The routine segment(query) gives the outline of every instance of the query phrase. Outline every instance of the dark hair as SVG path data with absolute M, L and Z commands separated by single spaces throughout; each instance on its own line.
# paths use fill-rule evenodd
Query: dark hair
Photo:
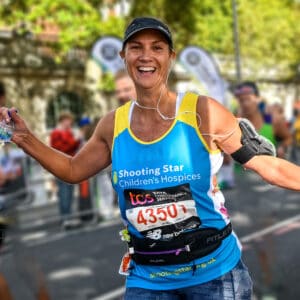
M 0 81 L 0 97 L 4 97 L 6 93 L 5 92 L 5 88 L 4 84 Z
M 259 96 L 259 90 L 255 82 L 249 81 L 245 81 L 243 82 L 238 84 L 234 87 L 233 91 L 235 95 L 248 94 L 254 94 L 257 96 Z

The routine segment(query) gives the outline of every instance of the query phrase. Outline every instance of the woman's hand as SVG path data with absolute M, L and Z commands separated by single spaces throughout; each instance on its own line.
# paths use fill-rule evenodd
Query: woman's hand
M 25 122 L 20 116 L 18 113 L 16 108 L 12 107 L 13 108 L 1 107 L 0 110 L 0 121 L 4 121 L 4 122 L 8 123 L 12 121 L 14 125 L 14 127 L 13 134 L 11 139 L 14 143 L 18 145 L 18 146 L 22 144 L 22 143 L 30 133 L 30 132 Z

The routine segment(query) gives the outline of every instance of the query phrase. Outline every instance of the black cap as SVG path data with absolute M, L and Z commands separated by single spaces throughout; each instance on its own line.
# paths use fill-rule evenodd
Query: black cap
M 254 94 L 257 96 L 259 96 L 259 90 L 257 86 L 254 82 L 250 81 L 246 81 L 241 83 L 236 86 L 235 85 L 234 92 L 233 90 L 235 96 L 246 94 Z
M 148 29 L 152 29 L 160 31 L 165 37 L 166 38 L 171 49 L 173 49 L 173 42 L 171 33 L 167 25 L 165 24 L 161 21 L 155 18 L 147 17 L 140 17 L 133 19 L 133 20 L 128 26 L 125 32 L 124 38 L 123 41 L 123 50 L 125 46 L 125 45 L 132 36 L 137 33 L 143 30 Z

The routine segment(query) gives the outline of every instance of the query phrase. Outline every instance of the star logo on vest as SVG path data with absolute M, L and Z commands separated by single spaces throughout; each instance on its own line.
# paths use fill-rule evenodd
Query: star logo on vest
M 113 183 L 116 185 L 118 182 L 118 176 L 116 171 L 113 172 L 113 178 L 112 176 L 113 180 Z

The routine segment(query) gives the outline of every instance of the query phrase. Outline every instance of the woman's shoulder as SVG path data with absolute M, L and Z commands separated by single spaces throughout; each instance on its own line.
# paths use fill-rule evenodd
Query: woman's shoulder
M 128 103 L 125 104 L 109 112 L 100 119 L 97 124 L 95 132 L 96 136 L 100 139 L 105 140 L 108 145 L 111 145 L 114 137 L 115 125 L 116 120 L 118 117 L 118 115 L 120 119 L 120 114 L 122 114 L 122 111 L 127 110 Z
M 111 144 L 113 139 L 114 127 L 114 123 L 116 111 L 116 109 L 113 110 L 109 112 L 99 119 L 95 128 L 94 133 L 93 135 L 99 140 L 105 141 L 107 144 Z
M 221 111 L 225 109 L 226 111 L 226 109 L 223 104 L 222 104 L 218 101 L 215 99 L 211 97 L 206 95 L 198 94 L 197 97 L 197 108 L 199 113 L 205 111 L 207 115 L 207 113 L 211 113 L 215 111 L 216 110 L 221 110 Z
M 115 109 L 111 111 L 106 114 L 101 118 L 99 122 L 103 122 L 105 124 L 111 124 L 111 121 L 114 121 L 115 117 L 115 116 L 117 109 Z

